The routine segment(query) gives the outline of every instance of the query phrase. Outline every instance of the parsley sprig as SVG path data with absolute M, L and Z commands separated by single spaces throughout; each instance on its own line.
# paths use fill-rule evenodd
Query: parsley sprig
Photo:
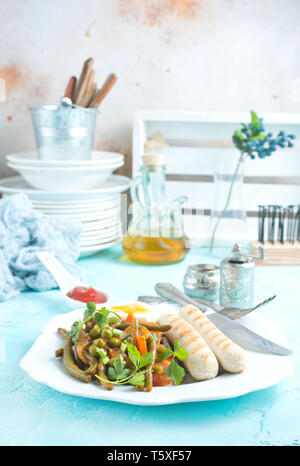
M 134 366 L 133 370 L 127 367 L 125 361 L 121 355 L 114 359 L 112 366 L 109 367 L 107 373 L 109 379 L 112 384 L 117 385 L 129 384 L 134 385 L 143 386 L 145 382 L 145 375 L 150 369 L 140 370 L 152 363 L 153 357 L 153 352 L 151 351 L 141 355 L 137 347 L 128 342 L 126 342 L 128 352 L 128 356 Z M 106 381 L 102 378 L 100 376 L 96 375 L 99 380 Z
M 172 361 L 165 371 L 165 375 L 170 378 L 172 382 L 176 385 L 180 384 L 185 374 L 185 369 L 176 362 L 175 358 L 177 358 L 181 361 L 185 360 L 189 354 L 185 348 L 181 346 L 179 340 L 174 341 L 174 350 L 168 349 L 170 348 L 165 348 L 157 358 L 155 362 L 161 362 L 172 357 Z
M 97 310 L 95 302 L 91 302 L 87 303 L 85 311 L 84 310 L 83 320 L 79 320 L 74 322 L 71 328 L 71 332 L 72 338 L 73 343 L 76 344 L 79 336 L 80 331 L 85 323 L 92 318 L 96 323 L 102 330 L 106 324 L 109 314 L 114 314 L 121 320 L 119 315 L 115 312 L 110 310 L 103 306 L 100 310 Z

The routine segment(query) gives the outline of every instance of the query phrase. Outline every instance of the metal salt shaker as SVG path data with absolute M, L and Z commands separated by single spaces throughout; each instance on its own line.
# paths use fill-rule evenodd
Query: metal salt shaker
M 232 306 L 244 309 L 253 306 L 254 288 L 255 260 L 264 259 L 264 248 L 258 248 L 261 257 L 251 256 L 244 252 L 239 244 L 235 244 L 232 251 L 233 254 L 229 257 L 224 259 L 221 263 L 220 304 L 223 306 Z
M 183 280 L 183 285 L 185 293 L 187 296 L 195 298 L 202 298 L 214 302 L 218 302 L 219 297 L 220 281 L 220 268 L 217 266 L 209 264 L 196 264 L 188 267 L 188 268 Z

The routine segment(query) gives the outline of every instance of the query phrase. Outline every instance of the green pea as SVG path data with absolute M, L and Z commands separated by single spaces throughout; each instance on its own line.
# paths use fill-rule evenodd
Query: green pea
M 114 338 L 110 338 L 109 343 L 110 346 L 115 347 L 120 347 L 121 343 L 121 339 L 120 338 L 112 337 Z
M 91 344 L 89 347 L 89 349 L 88 349 L 90 354 L 95 357 L 98 355 L 98 348 L 95 344 Z
M 157 373 L 158 374 L 162 374 L 164 372 L 164 368 L 160 365 L 154 365 L 153 368 L 153 372 Z
M 91 318 L 90 320 L 88 320 L 85 324 L 87 331 L 89 331 L 94 327 L 95 323 Z
M 106 339 L 110 339 L 112 336 L 112 330 L 111 330 L 108 328 L 104 328 L 101 333 L 102 338 Z
M 97 338 L 99 339 L 95 339 L 93 343 L 97 346 L 97 347 L 102 348 L 105 346 L 105 343 L 102 338 Z
M 107 321 L 108 321 L 109 324 L 114 324 L 118 322 L 120 320 L 116 317 L 118 316 L 113 316 L 109 317 Z
M 123 332 L 121 330 L 117 329 L 113 329 L 113 336 L 118 337 L 118 338 L 121 337 L 121 336 Z
M 90 334 L 92 338 L 96 338 L 100 336 L 101 334 L 101 329 L 97 324 L 90 330 L 89 334 Z

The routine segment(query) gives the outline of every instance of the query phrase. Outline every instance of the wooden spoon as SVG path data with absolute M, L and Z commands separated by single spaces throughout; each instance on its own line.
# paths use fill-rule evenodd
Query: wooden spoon
M 91 102 L 89 105 L 90 108 L 97 108 L 106 96 L 116 82 L 117 81 L 117 77 L 115 73 L 111 73 L 108 77 L 101 89 L 96 93 Z

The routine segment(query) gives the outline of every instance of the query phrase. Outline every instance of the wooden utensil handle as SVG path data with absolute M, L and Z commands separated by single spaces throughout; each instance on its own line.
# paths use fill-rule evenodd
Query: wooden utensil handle
M 64 97 L 70 98 L 73 102 L 73 95 L 76 84 L 77 79 L 75 76 L 71 76 L 69 80 L 64 94 Z
M 96 83 L 91 83 L 93 84 L 89 85 L 80 104 L 79 105 L 83 107 L 88 107 L 88 106 L 92 99 L 95 93 L 97 88 Z
M 91 103 L 89 106 L 91 108 L 97 108 L 109 92 L 117 80 L 117 77 L 115 73 L 111 73 L 108 77 L 106 81 L 102 87 L 96 94 Z
M 79 97 L 83 90 L 83 87 L 86 83 L 87 76 L 92 68 L 94 62 L 93 58 L 88 58 L 84 63 L 81 74 L 77 83 L 77 85 L 74 94 L 74 103 L 76 103 L 77 102 Z
M 94 69 L 89 68 L 86 74 L 86 78 L 84 80 L 83 84 L 77 98 L 76 104 L 80 106 L 85 107 L 90 100 L 91 98 L 90 91 L 91 88 L 94 81 L 95 73 Z M 89 99 L 88 100 L 86 99 L 87 95 L 90 95 Z

